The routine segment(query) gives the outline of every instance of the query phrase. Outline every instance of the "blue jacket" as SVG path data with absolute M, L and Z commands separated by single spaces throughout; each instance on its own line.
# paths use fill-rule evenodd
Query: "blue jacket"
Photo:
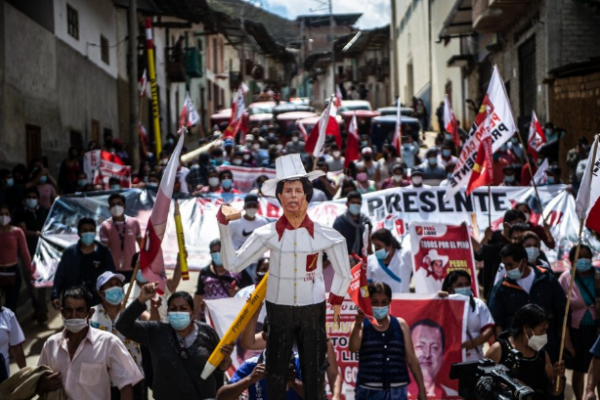
M 66 248 L 63 253 L 54 276 L 54 283 L 51 296 L 52 300 L 59 298 L 63 291 L 77 285 L 85 284 L 86 286 L 94 296 L 95 305 L 99 299 L 95 290 L 97 278 L 104 272 L 109 271 L 115 271 L 113 259 L 109 249 L 102 244 L 96 241 L 96 250 L 92 253 L 91 257 L 93 261 L 93 268 L 87 268 L 81 264 L 83 254 L 80 249 L 78 242 Z
M 513 318 L 517 311 L 528 303 L 536 304 L 544 309 L 548 318 L 549 325 L 548 330 L 548 343 L 545 348 L 553 362 L 557 362 L 560 331 L 564 316 L 566 304 L 566 295 L 558 281 L 550 270 L 540 267 L 532 267 L 535 277 L 529 294 L 514 281 L 506 276 L 494 286 L 489 303 L 489 308 L 497 326 L 507 329 L 511 326 Z

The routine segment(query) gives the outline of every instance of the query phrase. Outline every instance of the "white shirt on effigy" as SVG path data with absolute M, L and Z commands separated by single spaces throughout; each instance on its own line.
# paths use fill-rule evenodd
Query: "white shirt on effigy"
M 300 306 L 317 304 L 325 301 L 325 287 L 323 273 L 321 252 L 325 252 L 330 260 L 335 273 L 330 292 L 344 298 L 351 280 L 349 261 L 345 239 L 338 231 L 314 222 L 314 237 L 312 237 L 306 227 L 295 229 L 283 229 L 280 239 L 276 226 L 277 222 L 273 222 L 255 230 L 240 249 L 236 251 L 233 246 L 229 225 L 219 224 L 222 260 L 225 268 L 232 272 L 240 272 L 249 264 L 254 262 L 263 255 L 265 251 L 270 250 L 270 264 L 266 300 L 279 305 Z M 308 257 L 317 254 L 316 262 L 307 262 Z
M 128 385 L 134 385 L 144 378 L 133 359 L 119 338 L 111 333 L 106 332 L 90 327 L 85 338 L 80 343 L 71 360 L 69 355 L 66 338 L 66 330 L 53 335 L 45 343 L 38 362 L 38 366 L 47 365 L 55 372 L 60 372 L 62 383 L 68 398 L 72 400 L 103 400 L 110 399 L 111 382 L 120 389 Z

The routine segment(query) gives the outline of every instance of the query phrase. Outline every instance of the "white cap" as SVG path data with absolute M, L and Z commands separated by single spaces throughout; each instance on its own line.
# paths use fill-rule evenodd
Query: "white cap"
M 325 171 L 318 170 L 308 173 L 307 174 L 299 154 L 290 154 L 288 155 L 281 156 L 276 159 L 276 178 L 270 179 L 264 182 L 261 191 L 265 196 L 275 197 L 277 184 L 281 181 L 286 180 L 294 180 L 306 177 L 311 181 L 325 175 Z
M 125 280 L 125 276 L 121 274 L 115 273 L 110 271 L 106 271 L 98 277 L 96 285 L 96 290 L 99 291 L 102 286 L 103 286 L 112 279 L 116 277 L 117 278 L 123 283 Z

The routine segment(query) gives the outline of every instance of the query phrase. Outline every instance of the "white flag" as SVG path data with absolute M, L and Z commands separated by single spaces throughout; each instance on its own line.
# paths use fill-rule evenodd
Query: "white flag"
M 576 212 L 579 218 L 585 220 L 585 226 L 594 231 L 600 234 L 600 151 L 598 151 L 598 144 L 600 135 L 596 135 L 592 146 L 590 152 L 584 173 L 576 200 Z

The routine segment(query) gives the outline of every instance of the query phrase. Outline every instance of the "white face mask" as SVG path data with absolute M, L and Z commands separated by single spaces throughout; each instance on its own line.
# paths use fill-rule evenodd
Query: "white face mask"
M 394 181 L 397 182 L 401 182 L 403 177 L 403 175 L 399 175 L 395 174 L 393 176 Z
M 528 346 L 532 349 L 536 351 L 539 351 L 547 344 L 548 340 L 547 334 L 539 335 L 534 335 L 534 334 L 530 337 L 528 337 Z
M 124 207 L 119 205 L 116 205 L 112 207 L 111 208 L 110 210 L 113 217 L 119 217 L 123 215 L 124 211 Z
M 220 182 L 219 178 L 217 177 L 212 177 L 208 179 L 208 182 L 209 186 L 214 187 L 218 186 Z
M 420 176 L 416 176 L 412 177 L 412 183 L 415 185 L 420 185 L 422 182 L 422 177 Z
M 333 153 L 332 154 L 334 158 L 339 158 L 341 156 L 341 152 L 339 151 L 333 151 Z
M 537 260 L 540 253 L 540 252 L 539 248 L 532 246 L 533 247 L 529 247 L 525 248 L 528 258 L 528 262 L 534 264 Z
M 86 318 L 80 319 L 82 318 L 66 319 L 63 316 L 63 324 L 65 328 L 69 331 L 73 333 L 77 333 L 81 331 L 88 326 L 88 322 Z
M 254 218 L 257 213 L 257 208 L 249 208 L 245 210 L 246 216 L 247 214 L 250 218 Z
M 0 226 L 5 226 L 9 224 L 11 220 L 11 217 L 7 215 L 2 215 L 4 216 L 0 216 Z
M 255 144 L 252 145 L 253 150 L 258 151 L 260 149 L 260 145 L 255 143 Z

